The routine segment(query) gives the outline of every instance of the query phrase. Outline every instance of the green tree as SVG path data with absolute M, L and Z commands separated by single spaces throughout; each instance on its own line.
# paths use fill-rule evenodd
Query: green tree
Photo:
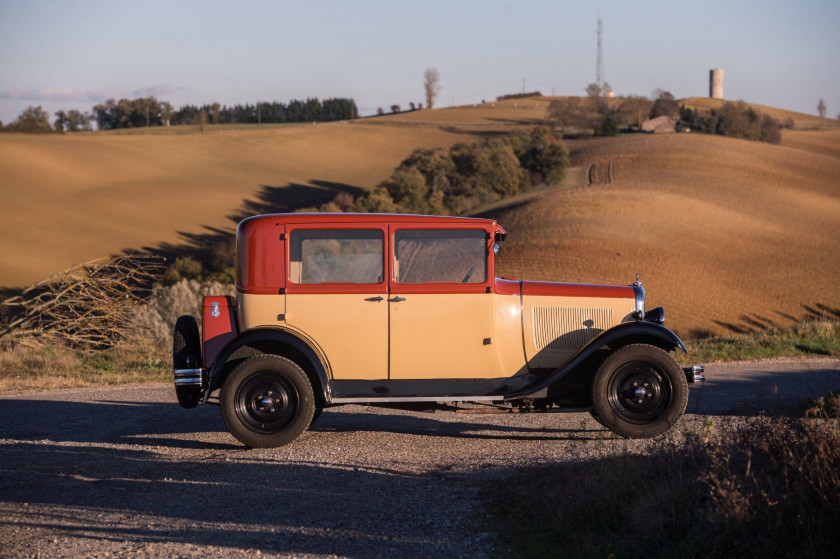
M 390 196 L 385 188 L 380 186 L 375 188 L 366 195 L 360 198 L 356 203 L 358 211 L 370 213 L 393 213 L 398 211 L 398 207 Z
M 565 170 L 569 163 L 569 153 L 562 141 L 549 129 L 545 127 L 537 127 L 529 131 L 518 130 L 507 138 L 522 167 L 530 174 L 532 183 L 555 183 L 562 180 Z
M 57 132 L 66 132 L 69 128 L 69 122 L 68 115 L 64 111 L 60 110 L 55 112 L 56 118 L 53 125 Z
M 647 118 L 654 102 L 645 97 L 632 95 L 621 98 L 615 111 L 614 116 L 620 127 L 630 128 L 631 127 L 640 127 L 641 123 Z
M 617 119 L 612 115 L 608 113 L 603 119 L 600 125 L 599 134 L 605 136 L 610 136 L 614 137 L 619 135 L 619 124 Z
M 825 102 L 824 102 L 823 98 L 820 98 L 817 107 L 818 113 L 821 118 L 825 118 L 827 109 Z
M 666 116 L 675 117 L 679 115 L 680 108 L 679 104 L 670 92 L 660 89 L 656 89 L 653 93 L 654 100 L 649 114 L 650 118 L 655 118 L 661 116 Z
M 40 105 L 35 107 L 30 106 L 21 113 L 16 120 L 9 124 L 6 128 L 6 131 L 24 133 L 49 133 L 55 131 L 49 121 L 49 112 L 43 110 Z

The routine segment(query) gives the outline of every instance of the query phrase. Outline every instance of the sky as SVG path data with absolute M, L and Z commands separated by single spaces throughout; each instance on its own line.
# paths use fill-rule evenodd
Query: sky
M 724 69 L 724 97 L 813 114 L 822 97 L 832 118 L 840 115 L 840 1 L 618 1 L 587 2 L 549 1 L 325 1 L 120 1 L 0 0 L 0 121 L 7 124 L 29 105 L 41 105 L 45 110 L 88 110 L 106 99 L 152 95 L 178 106 L 218 102 L 227 105 L 306 98 L 353 97 L 363 115 L 375 113 L 377 108 L 423 102 L 423 73 L 427 67 L 438 69 L 441 88 L 436 107 L 469 104 L 524 90 L 560 95 L 583 95 L 586 85 L 596 80 L 596 18 L 603 19 L 604 77 L 618 95 L 649 95 L 656 87 L 671 91 L 677 98 L 708 95 L 709 69 Z

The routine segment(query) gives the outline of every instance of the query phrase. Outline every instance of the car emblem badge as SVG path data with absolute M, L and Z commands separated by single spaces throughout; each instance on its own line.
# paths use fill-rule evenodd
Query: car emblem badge
M 211 303 L 212 307 L 211 315 L 215 318 L 219 317 L 221 313 L 220 314 L 219 306 L 219 302 L 213 302 Z

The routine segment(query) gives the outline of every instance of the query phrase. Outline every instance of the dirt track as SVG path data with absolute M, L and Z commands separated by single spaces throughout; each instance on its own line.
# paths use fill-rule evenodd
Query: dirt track
M 261 554 L 370 557 L 492 556 L 495 542 L 484 526 L 482 491 L 525 465 L 592 459 L 628 448 L 643 450 L 650 442 L 617 440 L 585 414 L 518 414 L 490 415 L 406 413 L 353 406 L 327 411 L 298 442 L 282 449 L 244 450 L 225 430 L 215 406 L 183 411 L 168 384 L 6 394 L 0 396 L 0 556 L 172 555 L 179 556 Z M 692 390 L 687 415 L 677 430 L 697 428 L 709 415 L 736 414 L 782 405 L 840 388 L 840 360 L 828 358 L 757 362 L 707 366 L 709 382 Z

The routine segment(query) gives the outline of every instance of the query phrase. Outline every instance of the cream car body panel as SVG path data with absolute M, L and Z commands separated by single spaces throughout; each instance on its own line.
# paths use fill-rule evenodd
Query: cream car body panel
M 489 376 L 495 378 L 511 376 L 528 372 L 522 340 L 521 299 L 519 295 L 507 295 L 493 294 L 493 333 L 490 346 L 492 353 L 491 370 Z
M 288 294 L 286 302 L 286 324 L 316 341 L 325 355 L 334 380 L 349 380 L 354 379 L 377 380 L 388 379 L 388 304 L 385 300 L 387 293 L 381 293 L 382 301 L 369 300 L 380 296 L 368 294 Z
M 624 321 L 634 309 L 634 301 L 629 299 L 552 296 L 527 296 L 523 296 L 523 308 L 524 346 L 529 366 L 534 369 L 556 368 L 561 366 L 583 346 L 602 332 Z
M 465 294 L 406 294 L 403 301 L 393 302 L 398 293 L 391 296 L 390 308 L 391 318 L 390 379 L 481 378 L 489 376 L 492 353 L 491 343 L 487 342 L 493 336 L 492 319 L 492 295 L 487 293 Z
M 264 326 L 271 327 L 284 324 L 284 317 L 286 310 L 286 295 L 272 295 L 248 294 L 239 292 L 236 299 L 239 325 L 242 330 L 252 329 Z

